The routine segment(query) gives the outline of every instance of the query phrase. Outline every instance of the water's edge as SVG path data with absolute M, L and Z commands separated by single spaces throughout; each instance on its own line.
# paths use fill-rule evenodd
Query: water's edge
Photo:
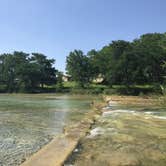
M 101 108 L 105 106 L 106 102 L 96 102 L 94 100 L 91 111 L 86 114 L 82 121 L 75 125 L 64 128 L 64 133 L 56 137 L 37 152 L 30 157 L 24 162 L 20 165 L 23 166 L 38 166 L 36 165 L 45 166 L 59 166 L 64 164 L 64 163 L 70 156 L 74 150 L 78 145 L 81 139 L 82 138 L 86 136 L 89 132 L 91 128 L 94 124 L 97 117 L 101 115 Z

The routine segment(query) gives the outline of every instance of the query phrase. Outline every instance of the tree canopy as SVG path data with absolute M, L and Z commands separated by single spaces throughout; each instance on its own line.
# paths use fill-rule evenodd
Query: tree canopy
M 86 87 L 95 80 L 100 80 L 97 78 L 102 78 L 100 84 L 109 85 L 107 86 L 118 85 L 126 85 L 128 88 L 132 85 L 141 85 L 148 84 L 156 85 L 165 83 L 166 75 L 166 33 L 149 33 L 140 36 L 139 38 L 132 41 L 128 41 L 122 40 L 113 41 L 99 50 L 92 49 L 86 54 L 79 50 L 75 50 L 69 53 L 66 59 L 66 67 L 67 73 L 72 80 L 76 82 L 79 86 L 84 88 Z M 38 53 L 33 53 L 29 54 L 22 52 L 16 51 L 12 53 L 5 53 L 0 55 L 0 85 L 7 92 L 17 92 L 21 91 L 30 92 L 36 91 L 38 88 L 42 88 L 51 86 L 57 84 L 58 89 L 62 89 L 63 87 L 62 81 L 63 77 L 63 73 L 56 70 L 54 66 L 55 60 L 53 59 L 48 59 L 44 54 Z
M 6 85 L 6 91 L 11 92 L 16 92 L 21 90 L 26 91 L 33 91 L 35 88 L 46 85 L 51 85 L 56 83 L 56 74 L 57 70 L 53 67 L 53 65 L 55 61 L 54 59 L 48 59 L 45 55 L 37 53 L 32 53 L 31 55 L 23 52 L 19 52 L 15 51 L 14 53 L 10 54 L 4 54 L 0 55 L 0 83 Z
M 113 84 L 124 85 L 128 85 L 126 86 L 137 84 L 153 84 L 157 83 L 162 84 L 164 81 L 164 76 L 166 75 L 166 71 L 164 65 L 166 61 L 166 33 L 150 33 L 142 35 L 139 39 L 136 39 L 131 42 L 125 41 L 123 40 L 113 41 L 108 45 L 104 46 L 101 50 L 97 50 L 93 49 L 86 54 L 88 55 L 84 55 L 82 51 L 77 51 L 71 52 L 67 59 L 67 70 L 74 80 L 78 82 L 82 82 L 87 83 L 91 81 L 96 77 L 96 78 L 100 75 L 102 75 L 104 84 L 113 85 Z
M 88 82 L 89 84 L 92 74 L 91 66 L 90 61 L 90 59 L 86 56 L 84 55 L 82 51 L 78 50 L 74 50 L 72 53 L 71 51 L 68 57 L 67 56 L 67 61 L 66 70 L 67 70 L 69 75 L 71 75 L 73 80 L 77 82 L 78 82 L 78 84 L 82 87 L 84 87 Z

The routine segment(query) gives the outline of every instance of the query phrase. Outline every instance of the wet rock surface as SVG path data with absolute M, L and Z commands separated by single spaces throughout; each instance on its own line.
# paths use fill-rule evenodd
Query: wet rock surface
M 72 164 L 78 166 L 128 166 L 165 166 L 166 164 L 166 109 L 151 109 L 150 107 L 145 109 L 145 111 L 143 107 L 135 107 L 122 109 L 121 110 L 119 106 L 115 106 L 114 102 L 114 106 L 110 106 L 104 109 L 104 113 L 96 122 L 92 129 L 86 137 L 82 139 L 80 143 L 78 152 L 73 154 L 70 161 L 66 164 Z

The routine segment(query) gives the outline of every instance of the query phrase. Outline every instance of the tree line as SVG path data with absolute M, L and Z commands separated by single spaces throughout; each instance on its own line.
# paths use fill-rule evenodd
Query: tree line
M 75 50 L 68 55 L 66 61 L 66 69 L 69 75 L 71 75 L 72 79 L 78 83 L 82 87 L 84 87 L 100 76 L 102 76 L 103 80 L 102 84 L 105 84 L 110 86 L 115 85 L 124 85 L 128 86 L 132 85 L 157 84 L 163 84 L 165 79 L 166 73 L 166 33 L 150 33 L 139 36 L 141 37 L 132 41 L 131 42 L 122 40 L 113 41 L 109 44 L 105 46 L 100 50 L 91 49 L 86 55 L 80 50 Z
M 32 92 L 41 87 L 52 85 L 54 85 L 57 81 L 57 75 L 58 71 L 53 67 L 55 60 L 53 59 L 48 59 L 45 55 L 37 53 L 28 54 L 23 52 L 19 52 L 15 51 L 14 53 L 10 54 L 1 54 L 0 57 L 0 85 L 4 87 L 4 91 L 7 92 L 17 92 L 21 91 L 26 92 Z
M 75 50 L 69 53 L 66 60 L 66 68 L 67 74 L 71 77 L 70 79 L 76 82 L 81 87 L 88 87 L 94 80 L 98 78 L 103 78 L 101 83 L 110 87 L 114 85 L 124 85 L 129 88 L 132 85 L 139 85 L 164 84 L 166 76 L 166 33 L 149 33 L 140 36 L 139 38 L 132 41 L 131 42 L 122 40 L 113 41 L 99 50 L 92 49 L 86 55 L 80 50 Z M 41 89 L 57 86 L 59 89 L 63 89 L 62 78 L 62 72 L 59 72 L 54 66 L 56 60 L 47 58 L 44 54 L 37 53 L 33 53 L 29 54 L 28 53 L 16 51 L 12 53 L 5 53 L 0 55 L 0 92 L 2 88 L 4 92 L 36 92 Z

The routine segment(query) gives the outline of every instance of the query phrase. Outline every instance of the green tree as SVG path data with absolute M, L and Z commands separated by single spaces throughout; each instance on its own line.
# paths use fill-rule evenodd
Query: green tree
M 32 55 L 21 52 L 16 51 L 12 54 L 4 54 L 0 55 L 0 83 L 6 85 L 6 91 L 11 92 L 16 92 L 20 90 L 28 91 L 32 91 L 39 87 L 39 85 L 47 85 L 51 85 L 56 83 L 56 74 L 57 70 L 53 67 L 54 61 L 53 59 L 47 59 L 47 57 L 42 54 L 32 54 Z
M 55 60 L 53 59 L 47 59 L 47 57 L 45 55 L 37 53 L 32 53 L 32 57 L 30 59 L 30 63 L 35 65 L 36 69 L 36 71 L 39 73 L 36 73 L 37 81 L 38 79 L 39 85 L 40 83 L 42 87 L 45 85 L 51 85 L 56 83 L 56 74 L 57 70 L 53 67 L 53 65 L 55 62 Z
M 15 88 L 16 80 L 16 73 L 15 69 L 16 65 L 14 56 L 11 54 L 5 54 L 1 55 L 1 79 L 2 79 L 1 81 L 6 85 L 6 89 L 8 92 L 12 92 Z
M 67 58 L 67 62 L 66 60 L 67 66 L 66 64 L 66 69 L 69 75 L 71 75 L 73 80 L 77 82 L 81 87 L 86 87 L 84 86 L 88 84 L 89 83 L 90 83 L 92 76 L 92 69 L 91 71 L 92 67 L 90 61 L 90 59 L 86 56 L 85 56 L 81 50 L 75 50 L 74 52 L 70 52 L 69 56 Z
M 163 64 L 166 59 L 166 34 L 154 33 L 149 33 L 151 34 L 146 34 L 141 36 L 140 39 L 136 40 L 133 42 L 134 48 L 133 50 L 138 54 L 141 56 L 139 57 L 140 63 L 138 67 L 141 70 L 142 67 L 144 77 L 146 77 L 145 82 L 148 83 L 161 83 L 164 81 L 163 77 L 165 74 L 165 72 L 163 68 L 162 67 Z
M 123 54 L 130 49 L 130 43 L 126 41 L 120 40 L 116 41 L 114 41 L 108 46 L 103 48 L 103 51 L 102 49 L 101 53 L 104 52 L 109 56 L 108 60 L 108 64 L 106 72 L 106 78 L 107 82 L 111 85 L 116 84 L 120 84 L 124 83 L 125 78 L 126 79 L 125 75 L 127 75 L 127 70 L 125 70 L 125 66 L 127 66 L 128 65 L 124 63 L 125 62 L 124 59 Z M 122 61 L 123 61 L 123 65 L 122 66 Z
M 93 78 L 96 78 L 100 76 L 103 78 L 103 83 L 107 83 L 107 73 L 109 69 L 110 63 L 110 57 L 111 51 L 109 46 L 105 46 L 102 50 L 98 51 L 94 50 L 89 51 L 88 53 L 88 57 L 89 57 L 92 69 L 92 74 Z

